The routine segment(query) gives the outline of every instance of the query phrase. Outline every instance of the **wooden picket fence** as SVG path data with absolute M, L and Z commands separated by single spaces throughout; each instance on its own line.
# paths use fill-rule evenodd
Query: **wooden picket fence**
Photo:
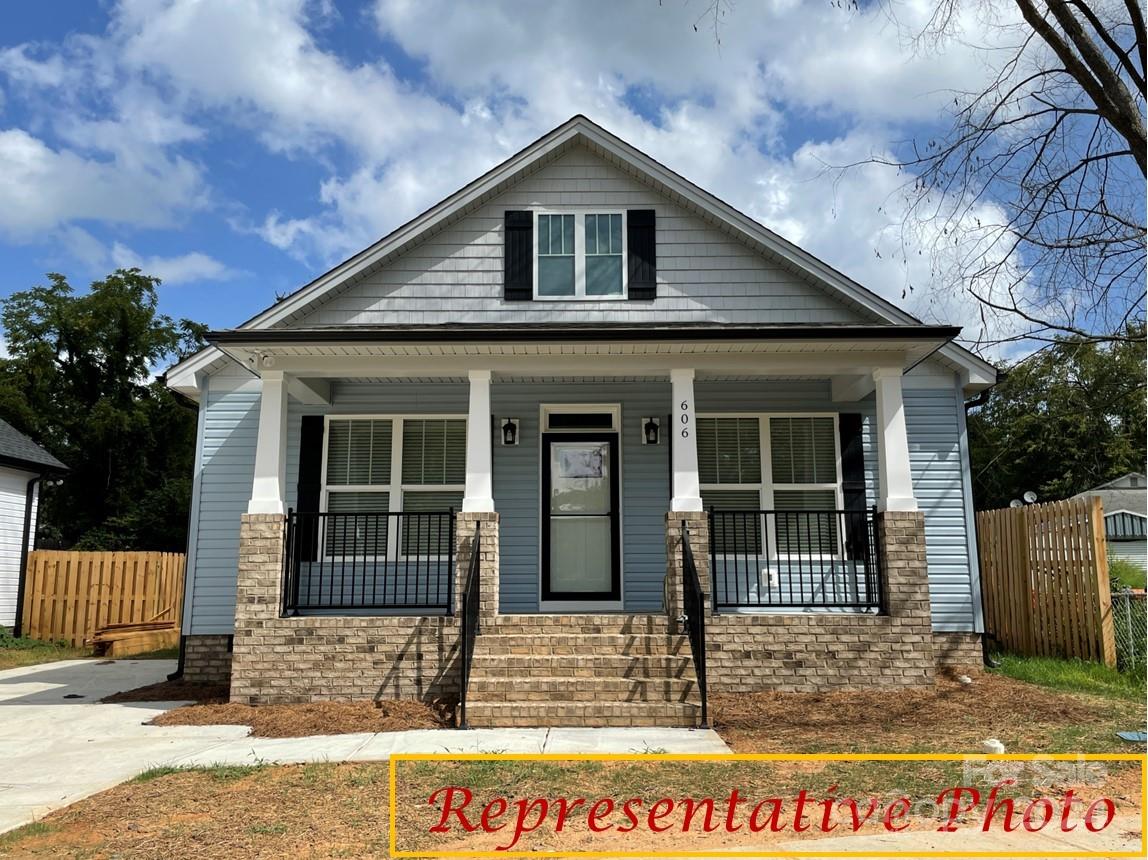
M 978 512 L 977 527 L 986 631 L 1008 651 L 1033 656 L 1074 657 L 1116 666 L 1116 655 L 1102 505 L 1097 497 Z
M 169 627 L 178 633 L 182 604 L 185 556 L 177 553 L 145 552 L 81 552 L 37 550 L 29 553 L 26 571 L 25 596 L 22 618 L 22 634 L 35 639 L 66 642 L 75 647 L 91 642 L 97 631 L 116 625 L 145 625 Z

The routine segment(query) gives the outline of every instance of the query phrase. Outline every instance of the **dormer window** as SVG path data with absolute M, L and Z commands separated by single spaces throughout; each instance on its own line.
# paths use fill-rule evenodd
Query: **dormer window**
M 535 282 L 537 299 L 620 299 L 626 296 L 625 237 L 625 214 L 621 212 L 578 211 L 572 212 L 536 212 Z
M 505 301 L 608 301 L 619 300 L 652 301 L 657 298 L 656 212 L 652 209 L 614 210 L 597 206 L 586 206 L 579 208 L 562 207 L 550 209 L 504 211 L 503 281 Z

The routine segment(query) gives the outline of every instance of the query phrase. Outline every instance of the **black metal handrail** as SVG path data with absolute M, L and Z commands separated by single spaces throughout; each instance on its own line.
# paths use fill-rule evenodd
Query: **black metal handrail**
M 708 710 L 705 641 L 705 597 L 697 571 L 691 546 L 687 522 L 682 522 L 682 550 L 681 567 L 683 574 L 683 614 L 681 619 L 686 624 L 701 700 L 701 728 L 708 728 Z
M 863 510 L 710 510 L 711 570 L 714 609 L 774 608 L 880 610 L 884 606 L 876 525 L 876 509 Z
M 284 558 L 283 610 L 285 615 L 315 612 L 374 610 L 419 613 L 452 614 L 454 579 L 454 511 L 433 512 L 308 512 L 288 511 Z
M 461 680 L 459 711 L 459 729 L 468 729 L 466 705 L 469 680 L 476 636 L 479 632 L 480 585 L 481 521 L 476 521 L 466 579 L 461 594 L 461 620 L 460 643 Z

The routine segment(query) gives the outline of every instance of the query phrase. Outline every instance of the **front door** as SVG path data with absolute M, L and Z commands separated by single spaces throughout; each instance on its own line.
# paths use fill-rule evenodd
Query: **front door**
M 542 516 L 542 601 L 620 601 L 617 433 L 594 433 L 548 433 L 543 435 Z

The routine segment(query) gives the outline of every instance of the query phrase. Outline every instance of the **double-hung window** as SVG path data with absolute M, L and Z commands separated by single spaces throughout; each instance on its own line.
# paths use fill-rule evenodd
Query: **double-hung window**
M 537 212 L 536 217 L 536 299 L 608 299 L 625 297 L 625 213 L 618 211 L 578 211 L 574 212 Z
M 465 478 L 465 420 L 460 418 L 329 418 L 327 426 L 324 489 L 324 511 L 348 516 L 327 517 L 324 539 L 326 556 L 353 555 L 372 558 L 394 559 L 415 556 L 445 555 L 450 531 L 442 528 L 438 518 L 421 517 L 417 514 L 444 512 L 461 507 Z M 399 530 L 390 528 L 401 522 Z
M 769 556 L 832 555 L 838 551 L 837 517 L 829 513 L 840 509 L 841 480 L 836 416 L 700 416 L 697 420 L 698 459 L 703 505 L 719 511 L 774 511 L 767 536 Z M 723 518 L 713 537 L 717 552 L 762 554 L 762 521 L 746 516 Z M 823 517 L 811 512 L 827 512 Z

